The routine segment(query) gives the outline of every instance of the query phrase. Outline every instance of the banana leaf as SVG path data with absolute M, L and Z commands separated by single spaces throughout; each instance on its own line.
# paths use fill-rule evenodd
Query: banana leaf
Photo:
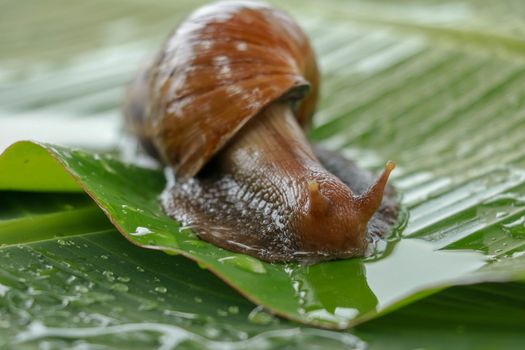
M 210 270 L 250 300 L 276 314 L 306 324 L 331 328 L 346 328 L 365 322 L 356 334 L 372 346 L 385 346 L 396 332 L 407 332 L 407 343 L 397 340 L 401 349 L 421 341 L 440 345 L 435 339 L 449 333 L 447 313 L 426 300 L 440 300 L 454 291 L 465 297 L 443 305 L 473 304 L 468 313 L 488 302 L 508 312 L 496 317 L 466 317 L 461 321 L 508 335 L 508 345 L 520 343 L 511 330 L 520 328 L 518 315 L 523 315 L 520 290 L 525 273 L 525 166 L 523 98 L 524 50 L 520 1 L 487 2 L 353 2 L 330 1 L 321 8 L 314 2 L 287 2 L 286 6 L 305 26 L 319 55 L 323 74 L 323 97 L 310 139 L 341 151 L 364 166 L 376 171 L 390 158 L 399 164 L 393 183 L 402 195 L 403 216 L 376 257 L 324 263 L 312 266 L 265 264 L 255 259 L 221 250 L 197 239 L 192 232 L 163 215 L 156 198 L 165 184 L 162 172 L 123 162 L 114 154 L 118 138 L 119 108 L 123 84 L 130 79 L 142 58 L 153 51 L 167 31 L 197 3 L 169 2 L 124 4 L 114 1 L 107 11 L 103 1 L 70 4 L 59 0 L 45 3 L 10 3 L 2 15 L 2 64 L 0 94 L 2 132 L 1 148 L 14 140 L 29 137 L 71 146 L 65 147 L 39 143 L 17 143 L 0 157 L 0 185 L 2 198 L 19 198 L 21 191 L 74 193 L 85 201 L 85 208 L 73 211 L 58 209 L 29 220 L 7 219 L 0 224 L 0 240 L 7 250 L 45 242 L 57 245 L 63 235 L 74 241 L 85 220 L 112 231 L 112 237 L 136 249 L 109 227 L 103 212 L 127 239 L 138 245 L 178 254 L 197 261 L 210 281 Z M 483 284 L 491 292 L 478 299 L 478 286 L 459 287 L 428 297 L 448 287 L 483 282 L 508 282 L 501 285 Z M 422 316 L 429 308 L 438 320 L 417 323 L 411 316 L 400 322 L 408 311 Z M 56 336 L 46 332 L 42 338 L 84 339 L 88 333 Z M 180 257 L 159 255 L 168 261 L 191 263 Z M 484 331 L 475 331 L 475 340 L 488 339 Z M 54 324 L 45 322 L 32 327 L 46 330 Z M 45 29 L 35 34 L 34 24 L 42 24 Z M 359 335 L 361 328 L 376 336 Z M 31 127 L 39 120 L 39 130 L 32 132 Z M 92 236 L 102 241 L 109 233 Z M 81 193 L 87 192 L 98 208 Z

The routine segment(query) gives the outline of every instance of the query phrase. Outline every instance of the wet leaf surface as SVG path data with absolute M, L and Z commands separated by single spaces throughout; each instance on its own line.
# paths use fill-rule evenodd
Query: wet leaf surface
M 471 283 L 494 280 L 514 280 L 523 278 L 524 272 L 519 254 L 507 259 L 515 259 L 516 269 L 494 272 L 488 266 L 501 264 L 501 260 L 491 258 L 481 252 L 491 250 L 487 244 L 480 244 L 469 249 L 439 250 L 434 243 L 424 239 L 404 237 L 398 238 L 399 234 L 392 234 L 393 238 L 378 257 L 334 261 L 308 266 L 293 263 L 285 264 L 268 264 L 246 255 L 233 253 L 198 239 L 192 231 L 183 227 L 163 213 L 158 198 L 164 186 L 163 172 L 123 163 L 111 156 L 54 146 L 25 143 L 19 143 L 8 149 L 0 160 L 0 165 L 17 175 L 21 184 L 24 177 L 23 167 L 29 166 L 24 158 L 15 154 L 20 152 L 30 159 L 28 148 L 32 147 L 37 154 L 44 148 L 56 161 L 56 167 L 61 167 L 73 176 L 75 180 L 95 201 L 124 236 L 132 243 L 147 248 L 161 250 L 171 254 L 180 254 L 195 261 L 202 267 L 210 270 L 250 300 L 282 316 L 308 324 L 334 328 L 344 328 L 374 317 L 397 306 L 414 300 L 445 287 L 460 283 Z M 46 174 L 40 174 L 40 181 L 44 181 Z M 16 190 L 25 190 L 23 183 Z
M 271 265 L 212 247 L 161 214 L 157 197 L 164 184 L 163 173 L 119 162 L 113 155 L 121 139 L 118 128 L 122 90 L 144 58 L 153 51 L 173 25 L 198 3 L 186 1 L 135 2 L 129 3 L 97 1 L 72 5 L 62 1 L 10 3 L 2 13 L 0 43 L 0 149 L 19 139 L 31 138 L 90 149 L 98 153 L 71 148 L 27 143 L 14 145 L 0 160 L 0 189 L 67 193 L 53 204 L 28 194 L 0 191 L 0 240 L 12 253 L 20 242 L 25 256 L 10 268 L 13 272 L 30 260 L 25 251 L 41 245 L 51 251 L 67 240 L 83 240 L 83 223 L 93 223 L 90 233 L 111 229 L 113 242 L 103 240 L 110 233 L 89 235 L 94 240 L 183 263 L 212 280 L 211 275 L 183 258 L 137 249 L 114 233 L 113 227 L 85 195 L 78 203 L 73 193 L 87 190 L 128 238 L 136 243 L 186 255 L 227 281 L 249 298 L 285 316 L 311 324 L 338 327 L 368 321 L 354 333 L 374 348 L 440 347 L 443 343 L 453 347 L 520 348 L 519 327 L 523 306 L 521 283 L 510 283 L 460 287 L 428 297 L 446 286 L 484 281 L 518 281 L 524 279 L 525 151 L 522 146 L 525 120 L 523 116 L 524 78 L 523 4 L 519 1 L 391 2 L 330 1 L 320 8 L 316 2 L 292 1 L 283 4 L 304 24 L 320 57 L 323 74 L 323 98 L 310 137 L 344 153 L 366 167 L 377 171 L 388 158 L 399 164 L 393 181 L 402 195 L 408 221 L 393 234 L 390 242 L 380 247 L 381 257 L 333 262 L 310 267 Z M 33 316 L 33 328 L 30 317 L 11 330 L 10 337 L 26 330 L 45 332 L 37 341 L 24 343 L 28 348 L 67 345 L 82 347 L 99 323 L 63 323 Z M 115 347 L 140 325 L 122 327 L 96 341 Z M 16 277 L 25 280 L 8 291 L 20 290 L 21 299 L 31 294 L 26 283 L 36 265 Z M 159 331 L 142 330 L 136 334 L 148 344 L 159 344 Z M 7 306 L 2 330 L 17 317 L 19 308 Z M 135 320 L 114 312 L 114 324 L 137 323 L 142 309 Z M 55 337 L 48 327 L 78 329 Z M 20 212 L 10 206 L 18 201 L 24 209 L 31 204 L 36 211 Z M 125 294 L 126 282 L 119 281 L 111 291 Z M 255 312 L 250 318 L 265 323 L 269 316 Z M 170 294 L 169 285 L 155 286 L 159 294 Z M 248 308 L 239 307 L 239 319 L 247 320 Z M 87 276 L 99 288 L 106 280 Z M 250 335 L 264 332 L 269 326 L 260 325 Z M 60 207 L 60 201 L 71 202 L 74 209 Z M 151 322 L 165 323 L 156 312 Z M 92 305 L 109 305 L 115 301 L 99 301 Z M 396 311 L 377 320 L 369 320 L 390 311 Z M 343 345 L 342 333 L 332 333 Z M 229 313 L 226 302 L 219 313 Z M 203 335 L 190 325 L 191 333 Z M 107 316 L 107 307 L 97 310 Z M 278 348 L 279 341 L 266 344 Z M 52 307 L 44 302 L 41 311 Z M 64 319 L 76 314 L 64 312 Z

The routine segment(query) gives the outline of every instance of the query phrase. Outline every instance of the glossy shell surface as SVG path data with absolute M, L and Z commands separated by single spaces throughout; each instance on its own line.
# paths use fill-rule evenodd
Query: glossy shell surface
M 130 98 L 141 109 L 134 114 L 145 114 L 141 124 L 135 123 L 141 129 L 134 131 L 144 140 L 153 140 L 152 144 L 145 146 L 175 170 L 177 178 L 188 178 L 195 175 L 220 148 L 249 120 L 270 103 L 279 99 L 295 100 L 294 113 L 301 126 L 306 127 L 313 113 L 317 98 L 319 76 L 313 52 L 304 33 L 287 14 L 264 3 L 235 1 L 217 3 L 200 8 L 186 19 L 167 40 L 150 66 L 140 75 L 130 90 L 131 96 L 136 92 L 137 98 Z

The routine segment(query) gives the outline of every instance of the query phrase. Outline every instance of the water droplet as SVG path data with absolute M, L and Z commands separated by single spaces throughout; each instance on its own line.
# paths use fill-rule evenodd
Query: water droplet
M 213 327 L 206 327 L 204 331 L 205 331 L 205 336 L 212 339 L 217 337 L 220 335 L 220 331 L 217 328 Z
M 120 292 L 127 292 L 128 290 L 128 286 L 126 284 L 120 283 L 116 283 L 111 286 L 111 289 Z
M 231 314 L 238 314 L 239 312 L 239 307 L 237 306 L 229 306 L 228 308 L 228 312 Z
M 508 228 L 510 229 L 518 227 L 525 227 L 525 215 L 515 220 L 510 223 L 502 225 L 504 228 Z
M 0 296 L 3 297 L 4 297 L 7 292 L 9 291 L 10 287 L 7 286 L 0 283 Z
M 267 272 L 264 265 L 261 261 L 249 256 L 245 255 L 237 255 L 233 256 L 230 256 L 219 259 L 219 262 L 228 264 L 233 265 L 247 271 L 260 274 L 264 274 Z
M 228 316 L 228 312 L 224 310 L 220 309 L 218 309 L 217 312 L 218 315 L 222 317 L 224 317 Z
M 163 311 L 163 313 L 164 315 L 173 316 L 181 318 L 193 320 L 200 319 L 205 319 L 200 315 L 192 313 L 178 311 L 174 310 L 169 310 L 167 309 Z
M 126 206 L 125 204 L 121 206 L 121 208 L 140 213 L 144 213 L 144 210 L 140 208 L 135 207 L 127 205 Z
M 236 49 L 239 51 L 246 51 L 247 49 L 247 43 L 242 41 L 240 41 L 236 43 Z
M 104 260 L 108 260 L 110 258 L 106 255 L 101 255 L 100 258 Z
M 194 247 L 204 247 L 208 245 L 207 243 L 201 240 L 195 239 L 197 240 L 185 240 L 184 243 L 188 244 Z
M 497 212 L 496 215 L 495 215 L 497 219 L 498 219 L 502 218 L 508 215 L 509 213 L 505 211 L 500 211 L 502 212 Z
M 56 242 L 61 246 L 68 246 L 73 244 L 72 242 L 65 240 L 62 239 L 58 239 Z
M 103 270 L 103 274 L 109 282 L 114 282 L 115 278 L 113 272 L 105 270 L 104 272 Z
M 140 227 L 140 226 L 135 229 L 135 232 L 130 233 L 130 235 L 135 236 L 144 236 L 153 233 L 150 229 L 145 227 Z
M 525 251 L 521 251 L 519 252 L 515 252 L 512 254 L 512 258 L 518 258 L 525 257 Z
M 117 280 L 120 282 L 129 282 L 130 280 L 130 278 L 126 276 L 121 276 L 117 277 Z
M 140 304 L 138 309 L 141 311 L 148 311 L 155 310 L 157 307 L 158 309 L 158 303 L 157 303 L 153 301 L 148 301 L 141 304 Z
M 89 291 L 89 290 L 86 286 L 82 285 L 76 285 L 74 288 L 75 291 L 81 293 L 85 293 Z
M 256 324 L 263 325 L 267 325 L 271 323 L 275 320 L 274 316 L 265 311 L 263 307 L 262 306 L 258 306 L 252 310 L 248 316 L 248 319 L 251 323 Z
M 142 266 L 138 266 L 137 265 L 136 270 L 140 272 L 145 272 L 144 268 L 140 267 Z
M 163 252 L 169 255 L 174 256 L 180 254 L 176 251 L 172 250 L 163 250 Z
M 194 301 L 197 303 L 202 303 L 203 299 L 202 301 L 202 298 L 198 297 L 194 297 Z
M 154 290 L 159 293 L 165 293 L 167 292 L 167 288 L 163 286 L 156 286 Z

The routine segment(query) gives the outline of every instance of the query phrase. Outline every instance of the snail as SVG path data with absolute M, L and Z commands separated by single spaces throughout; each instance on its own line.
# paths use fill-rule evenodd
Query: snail
M 385 234 L 395 219 L 396 209 L 394 190 L 386 183 L 395 163 L 388 162 L 378 180 L 373 183 L 371 174 L 334 152 L 310 145 L 304 134 L 314 112 L 319 92 L 319 74 L 314 53 L 305 34 L 288 14 L 265 3 L 246 1 L 229 1 L 207 5 L 195 11 L 170 35 L 151 63 L 140 72 L 129 87 L 124 106 L 125 126 L 140 142 L 145 150 L 169 168 L 175 179 L 165 190 L 161 197 L 163 208 L 168 215 L 192 229 L 202 239 L 226 249 L 251 255 L 268 262 L 304 261 L 309 262 L 364 256 L 371 240 Z

